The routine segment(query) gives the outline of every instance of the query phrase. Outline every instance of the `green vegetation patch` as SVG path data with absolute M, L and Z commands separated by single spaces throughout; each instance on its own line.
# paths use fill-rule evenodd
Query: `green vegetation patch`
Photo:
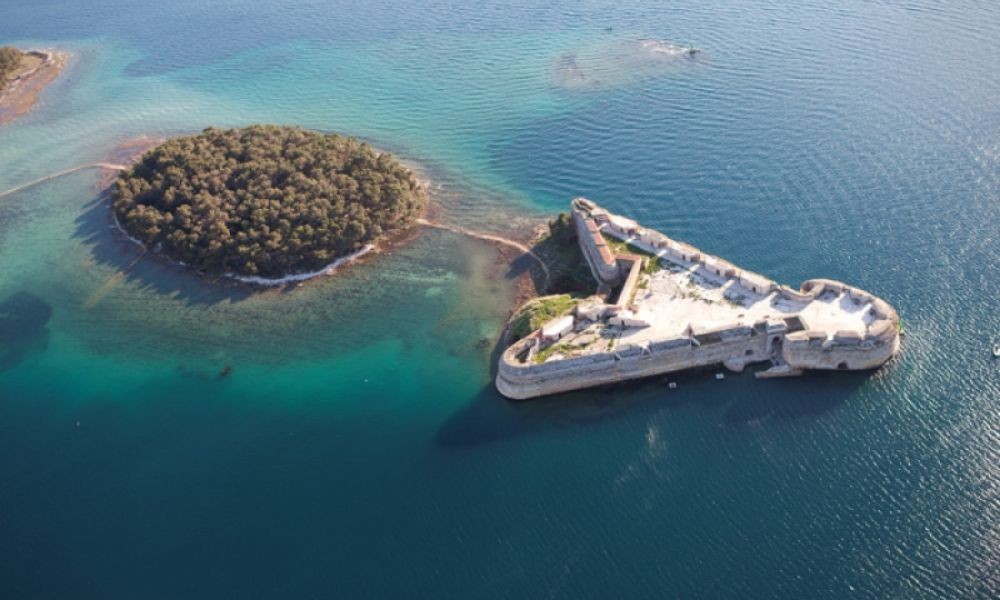
M 575 295 L 586 296 L 595 292 L 597 285 L 579 247 L 574 224 L 570 215 L 564 211 L 548 222 L 548 233 L 534 244 L 533 250 L 548 265 L 551 278 L 548 293 L 558 293 L 569 292 Z
M 568 354 L 572 351 L 571 347 L 565 344 L 554 344 L 540 350 L 534 355 L 534 363 L 543 363 L 556 353 L 564 354 L 564 355 Z
M 562 246 L 577 247 L 576 231 L 571 217 L 569 213 L 561 212 L 553 219 L 548 222 L 549 237 L 553 242 Z
M 15 48 L 8 46 L 0 47 L 0 88 L 19 66 L 21 62 L 23 54 Z
M 154 250 L 206 273 L 273 277 L 316 270 L 374 240 L 386 232 L 410 226 L 426 203 L 426 192 L 410 171 L 388 154 L 375 152 L 369 145 L 352 138 L 310 132 L 297 127 L 257 126 L 240 129 L 205 129 L 201 134 L 172 139 L 146 154 L 134 168 L 121 174 L 112 191 L 112 208 L 127 232 Z
M 509 334 L 512 342 L 519 340 L 538 329 L 551 320 L 568 312 L 576 305 L 577 300 L 567 294 L 561 294 L 536 298 L 524 304 L 511 319 L 509 327 Z
M 642 272 L 648 275 L 651 275 L 661 270 L 662 266 L 658 257 L 651 253 L 636 246 L 621 241 L 607 235 L 603 237 L 613 253 L 617 254 L 622 253 L 632 253 L 647 258 L 643 266 Z

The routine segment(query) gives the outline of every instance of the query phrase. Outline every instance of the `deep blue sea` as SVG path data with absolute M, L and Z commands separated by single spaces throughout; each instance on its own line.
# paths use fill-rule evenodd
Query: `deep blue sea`
M 1000 362 L 989 355 L 1000 328 L 1000 6 L 990 1 L 543 1 L 173 0 L 0 0 L 0 44 L 70 51 L 71 62 L 28 116 L 0 128 L 0 190 L 109 155 L 124 141 L 264 122 L 354 134 L 415 164 L 432 180 L 442 221 L 503 234 L 523 232 L 582 194 L 671 235 L 793 286 L 814 276 L 841 279 L 882 296 L 899 309 L 907 333 L 900 358 L 877 372 L 814 374 L 792 381 L 689 373 L 675 391 L 651 381 L 513 404 L 491 386 L 491 355 L 515 296 L 514 277 L 522 266 L 486 243 L 430 229 L 411 244 L 297 289 L 262 293 L 213 286 L 153 259 L 111 232 L 95 171 L 82 171 L 0 198 L 0 598 L 621 598 L 995 598 L 1000 596 Z M 692 43 L 702 50 L 694 59 L 650 52 L 645 39 Z

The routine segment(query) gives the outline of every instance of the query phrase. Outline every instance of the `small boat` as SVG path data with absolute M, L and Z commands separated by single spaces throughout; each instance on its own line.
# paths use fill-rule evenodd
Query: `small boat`
M 992 353 L 994 357 L 999 358 L 1000 358 L 1000 344 L 994 344 L 992 348 Z

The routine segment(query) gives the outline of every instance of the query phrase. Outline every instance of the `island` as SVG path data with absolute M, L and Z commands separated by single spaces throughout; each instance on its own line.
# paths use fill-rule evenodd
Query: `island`
M 111 207 L 121 229 L 145 247 L 206 275 L 232 277 L 255 283 L 301 279 L 321 273 L 345 258 L 368 251 L 376 241 L 411 226 L 427 203 L 426 186 L 390 154 L 374 150 L 369 144 L 350 137 L 314 132 L 295 127 L 256 125 L 237 129 L 208 128 L 199 134 L 171 139 L 144 154 L 135 165 L 121 173 L 111 190 Z
M 7 123 L 27 113 L 34 106 L 42 89 L 54 80 L 64 66 L 67 57 L 66 53 L 51 51 L 22 51 L 10 46 L 0 47 L 0 125 Z
M 547 304 L 557 310 L 534 310 L 550 319 L 501 353 L 495 384 L 502 395 L 517 400 L 720 364 L 738 373 L 751 363 L 770 362 L 770 367 L 756 372 L 755 377 L 781 377 L 798 375 L 807 370 L 861 370 L 878 368 L 899 352 L 901 325 L 896 311 L 884 300 L 847 284 L 827 279 L 813 279 L 794 290 L 607 211 L 588 199 L 576 198 L 570 205 L 578 246 L 598 286 L 597 293 L 585 297 L 557 296 Z

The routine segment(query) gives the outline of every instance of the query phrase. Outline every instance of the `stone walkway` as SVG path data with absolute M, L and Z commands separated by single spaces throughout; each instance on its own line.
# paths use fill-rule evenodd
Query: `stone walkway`
M 128 170 L 128 166 L 110 163 L 99 162 L 74 167 L 33 180 L 0 193 L 0 199 L 32 187 L 36 185 L 84 170 L 101 168 L 119 171 Z
M 528 247 L 516 241 L 496 235 L 478 232 L 460 227 L 433 222 L 421 218 L 416 220 L 417 224 L 438 229 L 449 231 L 470 237 L 501 244 L 517 249 L 535 260 L 542 270 L 545 277 L 545 284 L 541 289 L 547 289 L 550 284 L 550 273 L 548 267 L 542 259 Z

